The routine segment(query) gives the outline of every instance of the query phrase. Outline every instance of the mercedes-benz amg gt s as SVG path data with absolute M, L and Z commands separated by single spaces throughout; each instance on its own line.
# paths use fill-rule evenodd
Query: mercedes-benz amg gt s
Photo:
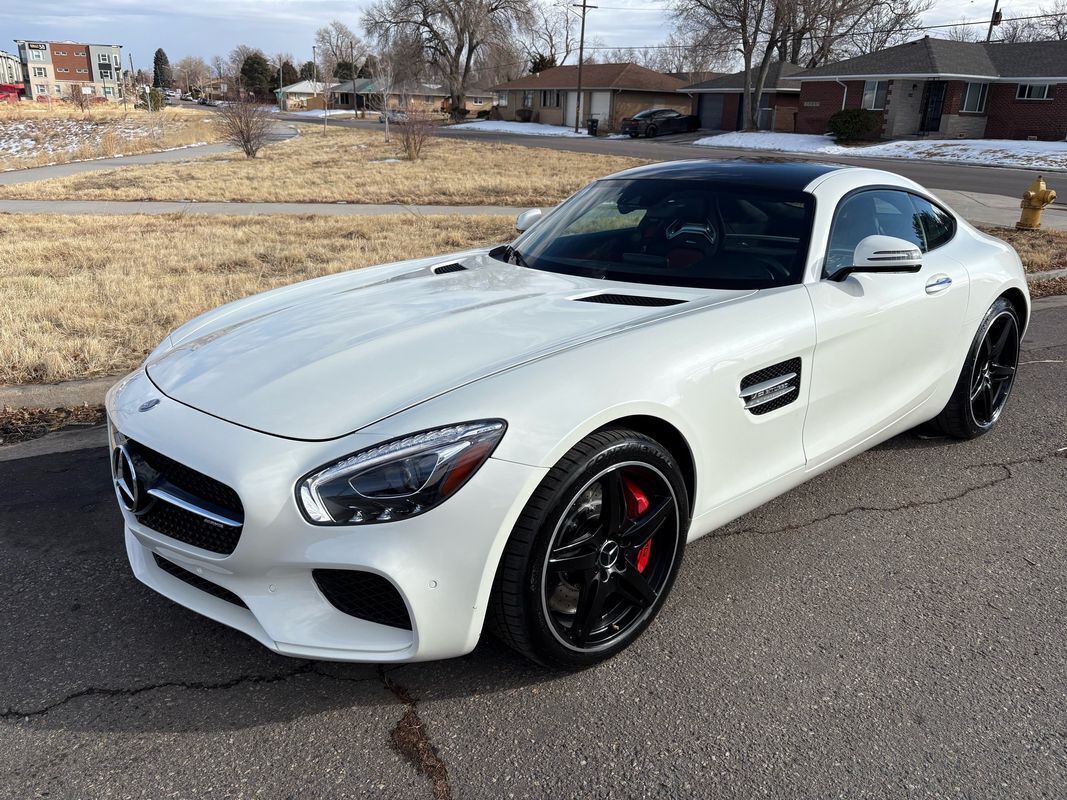
M 964 440 L 995 427 L 1011 392 L 1030 305 L 1021 263 L 1011 247 L 976 230 L 920 185 L 888 172 L 802 163 L 689 161 L 639 167 L 598 180 L 545 214 L 533 209 L 518 218 L 519 237 L 508 244 L 333 275 L 253 296 L 207 313 L 177 329 L 107 396 L 115 490 L 122 509 L 129 560 L 138 579 L 175 601 L 244 632 L 277 652 L 309 658 L 390 662 L 452 657 L 471 651 L 486 628 L 538 663 L 576 668 L 610 657 L 636 640 L 658 613 L 682 568 L 686 544 L 840 462 L 905 430 L 924 424 Z

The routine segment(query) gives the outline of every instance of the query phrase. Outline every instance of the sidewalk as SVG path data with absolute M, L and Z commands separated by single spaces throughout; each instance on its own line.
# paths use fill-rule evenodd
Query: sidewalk
M 930 189 L 934 194 L 942 199 L 963 217 L 973 224 L 997 225 L 1007 227 L 1014 227 L 1020 216 L 1020 199 L 1001 195 L 950 190 Z M 1067 230 L 1067 205 L 1058 202 L 1045 209 L 1042 216 L 1042 227 L 1057 230 Z

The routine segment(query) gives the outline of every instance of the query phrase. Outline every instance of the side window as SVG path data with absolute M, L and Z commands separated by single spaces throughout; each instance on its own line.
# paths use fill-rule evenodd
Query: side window
M 923 231 L 926 246 L 922 248 L 924 252 L 938 248 L 950 241 L 954 236 L 956 229 L 955 221 L 950 214 L 943 209 L 916 195 L 912 195 L 911 199 L 916 213 L 917 220 Z
M 839 205 L 833 222 L 824 273 L 829 274 L 843 267 L 852 266 L 855 247 L 865 238 L 872 235 L 886 235 L 906 240 L 925 251 L 926 247 L 924 232 L 910 195 L 906 192 L 893 190 L 871 190 L 859 192 L 848 197 Z

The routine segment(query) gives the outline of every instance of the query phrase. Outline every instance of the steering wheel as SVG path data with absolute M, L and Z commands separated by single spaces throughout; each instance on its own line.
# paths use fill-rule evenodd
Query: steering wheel
M 664 235 L 668 245 L 674 246 L 681 245 L 689 245 L 700 248 L 708 259 L 715 256 L 720 248 L 722 241 L 721 230 L 711 218 L 699 222 L 676 220 L 670 223 L 664 231 Z

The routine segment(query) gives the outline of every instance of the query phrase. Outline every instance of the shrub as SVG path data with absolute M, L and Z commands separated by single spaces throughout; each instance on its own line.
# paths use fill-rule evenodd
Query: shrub
M 878 138 L 882 127 L 882 113 L 863 109 L 843 109 L 833 114 L 828 121 L 829 132 L 839 141 L 849 141 L 866 140 Z
M 266 107 L 243 97 L 236 101 L 220 107 L 217 118 L 227 141 L 242 149 L 247 158 L 255 158 L 258 152 L 268 140 L 272 125 L 272 116 Z
M 516 110 L 515 115 L 516 120 L 523 122 L 530 122 L 532 118 L 533 113 L 532 109 L 526 108 L 521 108 Z
M 491 111 L 487 109 L 477 111 L 476 118 L 480 120 L 485 119 L 489 119 Z
M 468 108 L 455 108 L 450 111 L 452 119 L 458 122 L 463 122 L 470 112 Z
M 415 161 L 419 159 L 424 145 L 429 138 L 435 134 L 435 128 L 431 115 L 427 112 L 419 110 L 411 110 L 404 121 L 398 124 L 402 148 L 408 160 Z

